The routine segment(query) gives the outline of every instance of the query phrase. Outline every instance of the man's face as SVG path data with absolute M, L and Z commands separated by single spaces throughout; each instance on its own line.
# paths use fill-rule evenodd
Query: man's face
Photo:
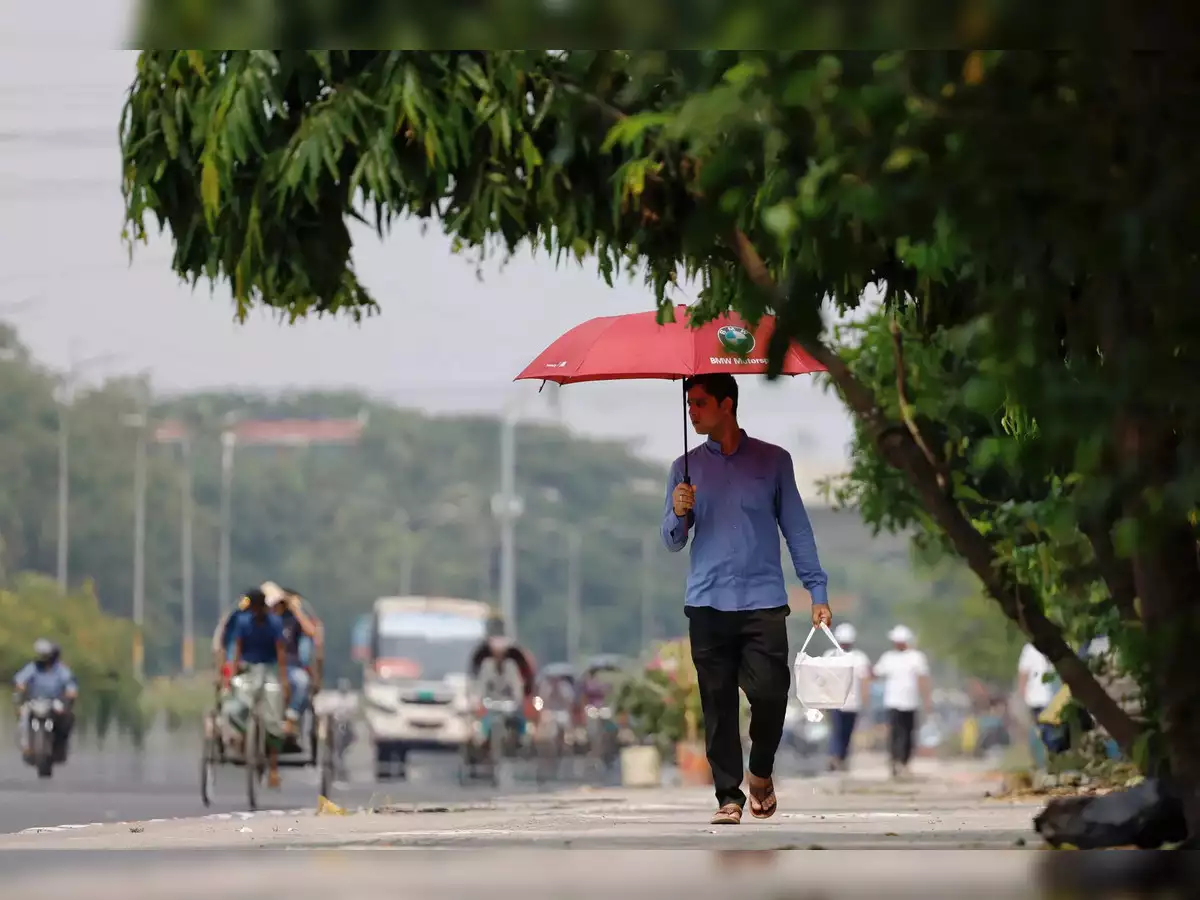
M 729 399 L 719 402 L 701 386 L 697 385 L 690 388 L 687 394 L 688 413 L 694 429 L 698 435 L 709 435 L 715 432 L 732 417 L 732 401 Z

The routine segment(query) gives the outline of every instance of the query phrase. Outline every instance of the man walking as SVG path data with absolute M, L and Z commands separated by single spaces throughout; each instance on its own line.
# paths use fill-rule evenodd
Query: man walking
M 869 656 L 855 647 L 856 631 L 852 624 L 843 621 L 834 631 L 834 637 L 848 657 L 853 660 L 853 680 L 850 692 L 844 704 L 840 709 L 831 711 L 830 771 L 845 770 L 859 713 L 869 705 L 869 682 L 872 668 Z M 837 655 L 837 650 L 831 649 L 823 655 L 830 657 Z
M 887 635 L 893 646 L 891 650 L 884 652 L 874 666 L 874 677 L 884 681 L 883 702 L 888 718 L 891 776 L 898 777 L 907 773 L 914 747 L 917 711 L 922 703 L 927 714 L 931 711 L 931 687 L 928 663 L 924 654 L 913 646 L 916 637 L 905 625 L 897 625 Z
M 1046 747 L 1041 739 L 1039 719 L 1044 709 L 1049 705 L 1058 689 L 1051 682 L 1055 674 L 1055 669 L 1048 659 L 1030 643 L 1026 643 L 1022 650 L 1018 662 L 1018 691 L 1028 714 L 1031 725 L 1028 742 L 1036 764 L 1041 768 L 1046 765 Z
M 682 456 L 671 467 L 661 531 L 666 548 L 677 553 L 692 539 L 685 603 L 691 648 L 701 696 L 707 754 L 719 807 L 712 824 L 739 824 L 748 798 L 741 788 L 744 773 L 739 723 L 739 687 L 745 692 L 751 709 L 748 789 L 751 815 L 769 819 L 777 807 L 772 777 L 774 758 L 781 739 L 791 683 L 786 619 L 789 609 L 781 563 L 779 533 L 785 537 L 797 576 L 812 596 L 812 624 L 830 624 L 826 575 L 820 565 L 811 525 L 797 489 L 791 457 L 784 449 L 749 437 L 737 423 L 738 386 L 731 374 L 702 375 L 685 380 L 689 416 L 695 431 L 709 439 L 687 455 L 687 480 Z

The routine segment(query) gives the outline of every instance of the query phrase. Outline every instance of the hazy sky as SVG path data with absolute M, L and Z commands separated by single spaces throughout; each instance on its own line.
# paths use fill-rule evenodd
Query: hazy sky
M 651 309 L 654 300 L 639 282 L 607 288 L 589 264 L 556 269 L 548 259 L 517 258 L 501 271 L 493 265 L 480 282 L 470 261 L 450 254 L 447 240 L 438 234 L 421 235 L 417 223 L 403 223 L 382 243 L 366 228 L 356 233 L 355 256 L 360 273 L 383 307 L 382 314 L 362 324 L 319 320 L 288 327 L 260 315 L 242 326 L 233 321 L 229 294 L 201 285 L 194 293 L 172 274 L 164 241 L 139 250 L 130 266 L 121 240 L 122 210 L 117 125 L 135 54 L 114 49 L 126 39 L 129 0 L 92 0 L 68 4 L 5 3 L 0 11 L 0 316 L 16 325 L 40 359 L 64 368 L 73 355 L 116 354 L 105 371 L 150 371 L 157 386 L 171 390 L 236 385 L 274 390 L 312 386 L 352 386 L 435 412 L 498 410 L 509 398 L 533 417 L 547 414 L 535 383 L 511 384 L 512 377 L 562 331 L 593 316 Z M 803 377 L 771 385 L 742 378 L 742 419 L 748 431 L 793 451 L 801 484 L 842 468 L 850 423 L 839 402 Z M 580 432 L 637 440 L 648 455 L 668 459 L 681 452 L 679 387 L 666 381 L 568 386 L 561 393 L 564 422 Z

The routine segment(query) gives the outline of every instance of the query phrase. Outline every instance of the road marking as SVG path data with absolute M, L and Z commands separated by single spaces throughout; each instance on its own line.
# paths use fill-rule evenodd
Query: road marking
M 858 811 L 852 812 L 804 813 L 782 813 L 783 818 L 816 819 L 861 818 L 929 818 L 931 813 L 892 812 L 880 811 Z
M 381 832 L 371 836 L 377 838 L 404 838 L 415 837 L 422 838 L 463 837 L 489 835 L 511 835 L 516 833 L 515 829 L 480 828 L 476 829 L 456 829 L 416 831 Z
M 32 827 L 16 832 L 18 834 L 32 834 L 55 833 L 109 825 L 156 824 L 183 821 L 245 821 L 259 817 L 272 817 L 276 818 L 301 816 L 311 814 L 311 809 L 270 809 L 257 811 L 240 811 L 209 814 L 198 816 L 188 816 L 101 822 Z

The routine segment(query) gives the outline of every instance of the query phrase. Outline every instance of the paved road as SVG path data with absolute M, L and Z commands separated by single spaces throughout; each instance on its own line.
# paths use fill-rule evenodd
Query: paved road
M 199 767 L 192 743 L 184 737 L 160 741 L 139 754 L 126 747 L 82 748 L 48 781 L 40 781 L 32 769 L 22 764 L 15 752 L 0 755 L 0 832 L 9 833 L 29 828 L 100 822 L 141 821 L 247 811 L 242 770 L 229 767 L 218 771 L 213 806 L 205 808 L 199 796 Z M 336 785 L 331 800 L 351 808 L 395 803 L 458 802 L 482 800 L 496 793 L 496 789 L 485 785 L 462 787 L 457 782 L 454 758 L 436 755 L 415 756 L 409 782 L 374 783 L 366 747 L 355 747 L 350 756 L 352 783 Z M 284 770 L 282 790 L 261 792 L 259 801 L 261 809 L 314 809 L 318 793 L 316 773 L 310 770 Z M 535 788 L 512 778 L 501 784 L 507 794 Z

